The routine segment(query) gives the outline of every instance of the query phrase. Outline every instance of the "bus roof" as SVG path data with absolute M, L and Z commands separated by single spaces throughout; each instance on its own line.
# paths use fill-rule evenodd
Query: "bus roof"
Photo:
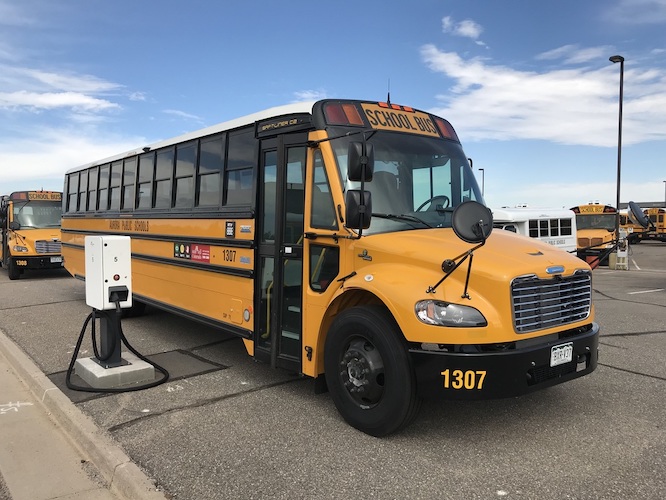
M 561 218 L 573 218 L 575 214 L 572 210 L 563 208 L 529 208 L 518 207 L 514 208 L 507 208 L 491 209 L 493 216 L 493 221 L 508 221 L 512 222 L 519 221 L 526 221 L 532 219 Z
M 135 155 L 187 141 L 225 131 L 231 130 L 251 124 L 269 118 L 300 113 L 311 113 L 314 105 L 316 101 L 307 101 L 274 107 L 238 118 L 224 122 L 191 132 L 172 138 L 146 145 L 140 148 L 127 151 L 113 156 L 98 160 L 70 169 L 65 173 L 75 172 L 82 169 L 123 159 L 126 157 Z

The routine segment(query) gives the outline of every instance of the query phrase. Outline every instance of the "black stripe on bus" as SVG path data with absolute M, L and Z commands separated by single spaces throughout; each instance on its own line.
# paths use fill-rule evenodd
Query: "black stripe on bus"
M 176 266 L 189 268 L 224 274 L 248 278 L 254 278 L 254 270 L 250 270 L 234 268 L 232 267 L 197 263 L 187 259 L 177 259 L 158 257 L 142 254 L 132 253 L 132 258 L 147 261 Z
M 250 339 L 252 338 L 252 331 L 231 325 L 207 316 L 197 314 L 184 309 L 179 308 L 138 294 L 133 293 L 133 296 L 139 301 L 177 315 L 185 317 L 207 325 L 216 328 L 220 329 L 226 332 L 243 338 Z
M 200 270 L 217 273 L 241 277 L 248 278 L 254 278 L 254 270 L 241 269 L 225 266 L 198 263 L 185 259 L 177 259 L 151 256 L 151 255 L 132 253 L 132 258 L 151 262 L 155 262 L 163 264 Z M 63 246 L 74 249 L 85 251 L 84 246 L 68 243 L 63 243 Z
M 217 246 L 225 246 L 237 248 L 243 248 L 252 249 L 254 246 L 254 240 L 243 240 L 227 238 L 207 238 L 195 237 L 173 236 L 160 234 L 154 235 L 151 234 L 147 235 L 135 233 L 114 232 L 106 231 L 90 230 L 86 231 L 69 229 L 61 229 L 62 233 L 84 235 L 113 235 L 128 236 L 134 239 L 157 241 L 161 241 L 167 243 L 190 243 L 205 244 Z
M 167 210 L 159 212 L 148 210 L 144 211 L 138 210 L 126 210 L 100 211 L 96 212 L 92 211 L 63 212 L 62 218 L 67 219 L 78 219 L 82 218 L 98 220 L 101 219 L 124 219 L 128 220 L 141 219 L 189 219 L 193 218 L 200 219 L 228 219 L 232 220 L 241 219 L 255 219 L 255 211 L 242 206 L 238 211 L 212 212 L 205 210 L 200 210 L 194 209 L 190 211 L 169 211 Z

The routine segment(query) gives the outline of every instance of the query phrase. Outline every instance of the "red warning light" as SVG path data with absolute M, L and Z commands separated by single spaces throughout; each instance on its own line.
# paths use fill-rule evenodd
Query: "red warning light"
M 116 273 L 113 277 L 114 282 L 115 281 L 119 281 L 120 280 L 120 276 L 117 274 Z

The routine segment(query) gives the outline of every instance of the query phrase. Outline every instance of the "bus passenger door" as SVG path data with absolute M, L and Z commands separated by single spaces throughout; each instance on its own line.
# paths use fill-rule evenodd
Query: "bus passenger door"
M 305 135 L 297 134 L 262 141 L 259 178 L 259 199 L 257 221 L 259 228 L 259 265 L 257 299 L 258 322 L 255 331 L 255 357 L 270 362 L 273 367 L 277 366 L 300 371 L 302 347 L 301 338 L 302 323 L 303 229 L 305 166 L 306 156 Z

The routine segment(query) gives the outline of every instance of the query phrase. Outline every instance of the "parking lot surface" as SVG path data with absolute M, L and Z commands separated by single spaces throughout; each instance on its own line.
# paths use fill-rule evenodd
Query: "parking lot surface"
M 629 271 L 617 271 L 602 267 L 593 270 L 594 304 L 601 329 L 599 367 L 587 377 L 519 398 L 478 402 L 426 400 L 416 421 L 403 432 L 379 440 L 354 430 L 340 418 L 328 394 L 314 395 L 313 381 L 254 362 L 246 353 L 241 340 L 202 325 L 149 307 L 142 317 L 123 319 L 123 331 L 134 348 L 171 371 L 171 380 L 148 390 L 115 394 L 76 392 L 65 388 L 65 374 L 83 323 L 90 310 L 85 301 L 85 285 L 63 272 L 26 273 L 19 281 L 9 281 L 5 270 L 0 271 L 0 330 L 29 356 L 38 368 L 86 415 L 146 473 L 168 499 L 276 498 L 293 499 L 351 498 L 532 499 L 661 499 L 666 497 L 666 251 L 666 244 L 649 242 L 631 247 Z M 84 342 L 80 356 L 91 356 L 89 343 Z

